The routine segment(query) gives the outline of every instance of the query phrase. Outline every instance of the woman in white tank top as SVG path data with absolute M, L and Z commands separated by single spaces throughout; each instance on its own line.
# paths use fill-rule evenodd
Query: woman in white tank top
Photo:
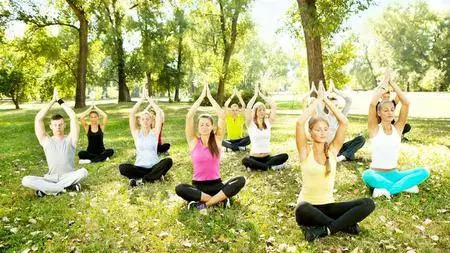
M 362 176 L 363 180 L 369 187 L 374 189 L 373 193 L 373 197 L 385 196 L 389 199 L 391 195 L 403 192 L 418 193 L 419 190 L 417 186 L 429 177 L 429 171 L 423 167 L 407 170 L 398 171 L 397 164 L 400 150 L 401 140 L 401 134 L 406 123 L 409 109 L 410 102 L 400 88 L 395 84 L 391 83 L 389 74 L 387 74 L 383 83 L 377 90 L 370 104 L 368 116 L 368 126 L 369 138 L 373 141 L 371 142 L 372 154 L 372 161 L 369 169 L 363 172 Z M 388 84 L 393 88 L 400 100 L 401 108 L 399 118 L 394 124 L 391 123 L 394 118 L 395 104 L 390 100 L 383 100 L 379 102 L 382 96 L 388 89 Z
M 271 169 L 275 170 L 283 168 L 289 156 L 285 153 L 272 156 L 270 154 L 271 150 L 270 148 L 271 126 L 275 119 L 276 111 L 276 104 L 260 92 L 258 86 L 255 86 L 255 91 L 254 95 L 248 103 L 245 113 L 245 122 L 251 142 L 251 147 L 250 156 L 243 159 L 242 164 L 249 170 L 266 170 Z M 269 117 L 266 117 L 266 108 L 264 104 L 260 102 L 255 103 L 258 95 L 271 106 Z

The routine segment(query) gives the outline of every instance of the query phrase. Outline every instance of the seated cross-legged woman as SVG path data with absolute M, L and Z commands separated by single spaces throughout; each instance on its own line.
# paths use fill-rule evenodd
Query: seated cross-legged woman
M 114 149 L 105 149 L 103 139 L 103 133 L 106 127 L 107 121 L 107 114 L 95 105 L 93 105 L 84 112 L 78 115 L 80 119 L 82 126 L 86 133 L 88 138 L 88 146 L 86 151 L 80 151 L 78 154 L 80 160 L 79 161 L 80 164 L 86 163 L 97 162 L 105 161 L 114 154 Z M 85 117 L 89 114 L 90 124 L 86 123 Z M 103 123 L 99 124 L 99 115 L 103 116 L 102 117 L 102 122 Z
M 254 95 L 249 102 L 245 114 L 245 122 L 251 142 L 250 156 L 243 159 L 242 163 L 249 171 L 254 170 L 260 170 L 265 171 L 269 169 L 277 170 L 283 168 L 285 163 L 288 159 L 288 155 L 284 153 L 276 155 L 270 155 L 271 149 L 270 150 L 271 127 L 276 115 L 276 104 L 270 100 L 260 92 L 258 87 L 256 86 Z M 270 104 L 271 108 L 269 117 L 266 119 L 266 108 L 264 104 L 260 102 L 255 103 L 258 94 L 264 100 Z
M 226 149 L 226 150 L 230 149 L 233 151 L 246 150 L 246 146 L 250 145 L 250 140 L 249 136 L 243 137 L 244 118 L 243 114 L 243 110 L 245 110 L 245 104 L 240 94 L 235 89 L 232 95 L 225 103 L 224 107 L 226 115 L 225 119 L 226 123 L 227 135 L 227 139 L 223 140 L 222 144 Z M 238 98 L 240 102 L 242 107 L 242 112 L 237 104 L 232 104 L 230 110 L 229 105 L 231 101 L 234 96 Z
M 40 145 L 43 147 L 48 166 L 48 173 L 42 177 L 34 176 L 25 176 L 22 180 L 22 185 L 35 190 L 38 197 L 42 197 L 46 195 L 54 195 L 63 192 L 67 189 L 72 189 L 79 191 L 81 186 L 80 182 L 86 178 L 88 174 L 87 170 L 83 168 L 76 170 L 74 164 L 75 151 L 79 133 L 77 118 L 75 112 L 61 99 L 59 99 L 57 92 L 55 88 L 52 101 L 39 111 L 35 118 L 35 133 Z M 48 136 L 45 130 L 44 121 L 45 116 L 51 108 L 57 101 L 70 118 L 70 132 L 68 136 L 64 134 L 65 123 L 63 117 L 59 114 L 53 115 L 51 119 L 50 127 L 54 136 Z
M 376 92 L 370 104 L 368 116 L 368 128 L 369 136 L 372 140 L 371 145 L 372 157 L 372 161 L 369 169 L 363 172 L 362 178 L 366 185 L 373 189 L 373 198 L 384 196 L 389 199 L 393 195 L 403 192 L 418 193 L 419 191 L 418 185 L 427 179 L 430 175 L 430 171 L 422 167 L 408 170 L 399 170 L 397 169 L 401 143 L 401 135 L 407 120 L 410 103 L 401 89 L 394 83 L 389 82 L 388 76 Z M 383 95 L 388 90 L 387 85 L 391 85 L 399 98 L 401 105 L 400 114 L 398 120 L 392 125 L 395 110 L 394 103 L 390 100 L 383 100 L 379 103 L 380 99 Z
M 167 153 L 170 148 L 170 144 L 168 143 L 163 143 L 162 140 L 162 135 L 164 124 L 165 119 L 165 115 L 162 109 L 161 110 L 161 129 L 160 133 L 158 137 L 158 142 L 157 151 L 159 155 L 162 154 L 167 154 Z M 149 105 L 145 110 L 149 111 L 151 120 L 151 128 L 152 130 L 155 126 L 156 122 L 155 117 L 156 119 L 156 114 L 155 110 L 151 108 L 151 105 Z
M 147 99 L 156 112 L 155 120 L 156 122 L 155 127 L 151 130 L 151 117 L 149 112 L 145 110 L 139 115 L 139 123 L 140 127 L 138 127 L 136 120 L 136 113 L 140 105 L 144 102 L 145 98 L 143 98 L 136 103 L 130 112 L 129 121 L 131 133 L 133 137 L 136 149 L 136 160 L 135 164 L 122 164 L 119 166 L 120 174 L 130 179 L 129 182 L 130 186 L 134 187 L 143 182 L 151 182 L 163 178 L 171 167 L 173 163 L 171 158 L 165 158 L 161 160 L 158 158 L 157 151 L 158 138 L 161 128 L 161 112 L 159 107 L 155 104 L 153 100 L 147 97 Z
M 348 124 L 347 118 L 335 107 L 331 101 L 319 94 L 317 99 L 311 104 L 297 122 L 296 129 L 296 143 L 299 154 L 302 179 L 302 187 L 297 202 L 297 206 L 295 210 L 295 215 L 298 225 L 301 226 L 306 240 L 311 241 L 317 238 L 333 234 L 340 231 L 352 234 L 357 234 L 361 231 L 357 223 L 364 219 L 374 210 L 375 206 L 373 200 L 366 198 L 343 202 L 335 202 L 333 195 L 336 174 L 337 154 L 341 147 L 345 139 L 346 131 Z M 327 140 L 329 128 L 329 122 L 324 118 L 318 117 L 314 117 L 307 121 L 312 116 L 318 105 L 322 100 L 330 111 L 331 110 L 339 122 L 334 139 L 328 145 Z M 309 146 L 307 134 L 305 127 L 306 123 L 307 124 L 312 143 Z
M 188 202 L 188 209 L 195 207 L 199 209 L 204 209 L 222 202 L 229 206 L 229 199 L 237 194 L 245 186 L 245 178 L 241 176 L 233 178 L 225 182 L 222 182 L 220 172 L 220 162 L 221 146 L 219 144 L 223 140 L 224 130 L 224 121 L 225 115 L 223 111 L 212 96 L 207 85 L 205 85 L 201 94 L 197 101 L 193 104 L 186 116 L 186 125 L 185 130 L 194 170 L 192 182 L 192 185 L 186 184 L 181 184 L 176 186 L 176 194 Z M 213 106 L 218 117 L 217 131 L 214 131 L 213 117 L 205 113 L 200 115 L 198 121 L 198 137 L 194 129 L 194 117 L 196 112 L 202 101 L 206 96 Z

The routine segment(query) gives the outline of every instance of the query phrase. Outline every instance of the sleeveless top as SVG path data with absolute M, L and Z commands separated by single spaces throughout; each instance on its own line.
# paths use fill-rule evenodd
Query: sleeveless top
M 193 150 L 191 152 L 191 157 L 194 171 L 193 176 L 193 181 L 200 181 L 213 180 L 220 179 L 220 156 L 214 156 L 211 152 L 208 147 L 203 146 L 201 139 L 202 138 L 198 138 L 197 143 Z
M 98 126 L 98 131 L 94 133 L 91 129 L 91 125 L 89 125 L 87 136 L 88 138 L 88 143 L 87 152 L 97 154 L 99 154 L 106 150 L 105 149 L 103 141 L 103 134 L 102 130 L 100 126 Z
M 400 149 L 401 143 L 401 135 L 397 131 L 394 125 L 392 125 L 392 132 L 390 135 L 386 135 L 381 124 L 379 124 L 378 132 L 372 139 L 371 145 L 372 153 L 371 157 L 372 161 L 370 167 L 373 168 L 386 169 L 390 169 L 397 168 L 397 164 L 399 156 Z
M 271 129 L 271 125 L 269 120 L 268 119 L 264 119 L 264 121 L 267 127 L 266 129 L 259 129 L 253 120 L 251 122 L 248 128 L 248 132 L 251 142 L 251 149 L 250 154 L 269 153 L 270 153 L 270 145 Z
M 147 168 L 151 168 L 160 161 L 157 154 L 157 149 L 158 139 L 152 131 L 146 137 L 141 129 L 138 134 L 134 140 L 136 149 L 136 159 L 135 166 Z
M 51 181 L 58 182 L 61 176 L 66 173 L 71 172 L 75 170 L 74 162 L 75 150 L 69 137 L 65 135 L 62 140 L 58 140 L 53 137 L 47 137 L 45 142 L 43 143 L 43 147 L 49 169 L 48 173 L 44 177 Z
M 336 154 L 330 151 L 328 153 L 330 161 L 330 172 L 326 177 L 325 172 L 327 167 L 318 163 L 314 158 L 314 153 L 312 149 L 311 149 L 306 159 L 300 163 L 302 178 L 302 186 L 297 202 L 306 201 L 314 205 L 320 205 L 324 204 L 333 203 L 334 199 L 333 195 L 336 172 Z
M 225 119 L 226 123 L 227 131 L 227 139 L 232 140 L 238 139 L 242 138 L 243 134 L 244 117 L 240 114 L 234 119 L 232 115 L 228 114 Z

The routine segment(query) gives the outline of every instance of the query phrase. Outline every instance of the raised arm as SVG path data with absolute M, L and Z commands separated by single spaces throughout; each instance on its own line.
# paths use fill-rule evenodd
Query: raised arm
M 234 89 L 233 93 L 225 103 L 224 105 L 224 109 L 227 115 L 228 114 L 230 113 L 229 111 L 230 107 L 229 109 L 229 104 L 231 103 L 232 99 L 235 95 L 235 91 Z
M 102 123 L 100 125 L 101 129 L 104 131 L 108 122 L 108 117 L 106 113 L 95 105 L 93 105 L 93 109 L 98 112 L 101 115 L 102 119 Z
M 78 119 L 76 114 L 66 103 L 62 103 L 61 106 L 68 116 L 69 116 L 70 120 L 70 129 L 69 136 L 71 140 L 73 148 L 74 147 L 76 147 L 78 141 L 79 133 L 79 128 Z
M 138 133 L 139 130 L 137 125 L 136 114 L 140 106 L 145 100 L 145 98 L 140 98 L 136 104 L 130 109 L 129 120 L 129 124 L 131 133 L 134 138 Z
M 313 114 L 315 111 L 317 106 L 320 101 L 319 99 L 315 99 L 308 107 L 303 113 L 297 121 L 296 126 L 296 144 L 299 155 L 300 160 L 302 161 L 306 158 L 308 154 L 308 150 L 307 141 L 308 141 L 307 134 L 305 129 L 305 125 L 308 120 Z
M 88 132 L 88 125 L 85 118 L 89 113 L 92 110 L 93 106 L 92 104 L 88 109 L 83 112 L 79 113 L 77 116 L 80 120 L 82 126 L 86 133 Z
M 206 84 L 203 88 L 202 92 L 199 97 L 194 103 L 191 107 L 186 115 L 185 129 L 185 133 L 188 144 L 190 144 L 197 138 L 195 134 L 194 125 L 194 117 L 197 110 L 203 100 L 206 96 Z
M 35 134 L 41 146 L 42 146 L 45 140 L 48 136 L 45 131 L 44 119 L 46 115 L 50 109 L 55 103 L 57 100 L 57 93 L 55 88 L 53 97 L 51 101 L 47 104 L 36 114 L 35 119 Z
M 224 135 L 225 121 L 225 113 L 220 106 L 216 101 L 211 94 L 210 90 L 208 86 L 206 86 L 207 88 L 207 97 L 215 111 L 218 117 L 218 121 L 216 133 L 216 139 L 217 143 L 221 143 L 223 139 Z
M 396 93 L 396 96 L 399 98 L 401 105 L 400 113 L 399 118 L 395 123 L 395 127 L 396 127 L 399 133 L 402 133 L 407 120 L 409 109 L 410 103 L 403 91 L 394 83 L 390 83 Z
M 347 116 L 350 110 L 352 103 L 352 99 L 346 94 L 345 93 L 334 88 L 335 93 L 344 99 L 345 103 L 345 105 L 342 111 L 342 114 L 346 116 Z
M 236 96 L 237 96 L 240 103 L 241 104 L 242 112 L 245 112 L 246 106 L 246 105 L 240 93 L 238 92 L 236 92 Z
M 270 99 L 266 96 L 260 91 L 260 93 L 259 94 L 262 99 L 270 105 L 270 122 L 273 123 L 276 117 L 276 113 L 277 107 L 275 102 Z
M 329 100 L 325 96 L 323 100 L 329 111 L 330 110 L 331 111 L 338 121 L 339 125 L 334 138 L 330 144 L 330 149 L 333 149 L 334 153 L 337 154 L 341 148 L 345 140 L 346 132 L 348 125 L 348 120 L 344 114 L 339 110 L 335 107 L 335 105 Z
M 252 108 L 256 100 L 259 93 L 259 90 L 258 85 L 255 85 L 254 95 L 250 100 L 248 103 L 244 114 L 245 118 L 245 123 L 247 128 L 252 120 L 253 116 L 253 112 Z
M 382 86 L 381 88 L 376 89 L 369 106 L 368 119 L 368 128 L 369 138 L 371 138 L 377 134 L 378 128 L 377 106 L 379 100 L 385 92 L 385 90 Z
M 155 112 L 155 125 L 153 129 L 152 130 L 156 136 L 159 136 L 162 126 L 162 110 L 155 102 L 155 101 L 147 96 L 146 97 L 147 101 L 148 99 L 149 105 L 149 106 L 153 108 Z

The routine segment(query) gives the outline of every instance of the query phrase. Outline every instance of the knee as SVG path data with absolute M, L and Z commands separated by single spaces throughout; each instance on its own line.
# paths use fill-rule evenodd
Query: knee
M 289 157 L 288 154 L 284 153 L 280 155 L 281 158 L 284 162 L 288 160 Z
M 375 203 L 372 199 L 368 198 L 365 198 L 361 199 L 361 201 L 363 206 L 364 206 L 367 213 L 368 214 L 372 213 L 374 211 L 375 207 Z
M 180 184 L 176 186 L 175 189 L 176 194 L 181 197 L 183 196 L 184 190 L 185 189 L 187 185 L 185 184 Z
M 121 175 L 125 175 L 127 170 L 127 167 L 129 167 L 125 164 L 120 164 L 119 167 L 119 171 Z
M 296 220 L 299 225 L 302 224 L 302 220 L 303 214 L 308 213 L 311 206 L 311 204 L 307 202 L 303 201 L 297 205 L 297 206 L 295 210 L 295 214 Z
M 249 166 L 250 162 L 250 158 L 246 157 L 245 156 L 242 160 L 242 164 L 247 167 Z
M 243 188 L 245 185 L 246 181 L 245 177 L 241 176 L 239 177 L 237 177 L 235 183 L 239 189 Z
M 165 165 L 169 168 L 171 168 L 173 164 L 173 160 L 170 158 L 165 158 L 164 161 L 165 161 Z
M 113 149 L 109 149 L 109 151 L 108 155 L 111 156 L 114 154 L 114 150 Z
M 365 144 L 366 140 L 363 136 L 357 136 L 356 138 L 357 142 L 363 145 Z
M 78 170 L 79 173 L 81 178 L 85 178 L 87 177 L 89 173 L 88 172 L 85 168 L 82 168 Z
M 30 176 L 26 176 L 22 178 L 22 185 L 26 187 L 30 187 L 32 181 Z
M 362 174 L 362 180 L 367 184 L 369 182 L 373 175 L 373 171 L 369 169 L 365 170 Z
M 429 169 L 427 168 L 422 167 L 421 169 L 420 167 L 420 172 L 424 179 L 425 179 L 429 178 L 430 174 L 431 174 Z

